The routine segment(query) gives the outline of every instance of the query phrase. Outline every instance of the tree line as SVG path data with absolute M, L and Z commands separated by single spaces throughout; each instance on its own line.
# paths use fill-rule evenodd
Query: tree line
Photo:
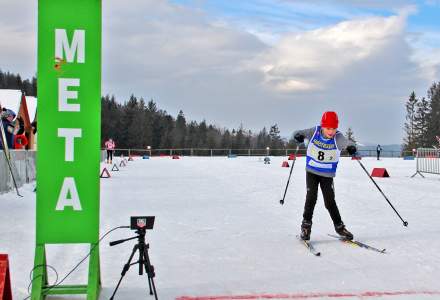
M 420 147 L 431 148 L 434 146 L 438 148 L 439 142 L 436 137 L 440 135 L 440 82 L 434 82 L 428 90 L 426 97 L 418 98 L 414 91 L 410 95 L 405 105 L 406 111 L 406 121 L 404 124 L 404 128 L 405 134 L 403 147 L 406 152 Z
M 269 129 L 264 128 L 255 134 L 241 125 L 235 129 L 220 128 L 208 123 L 204 120 L 199 122 L 187 119 L 181 109 L 175 118 L 165 111 L 159 108 L 154 100 L 146 101 L 133 95 L 124 104 L 116 100 L 114 96 L 105 95 L 102 99 L 102 110 L 101 129 L 102 143 L 109 138 L 113 138 L 116 142 L 118 148 L 130 148 L 145 149 L 149 146 L 155 149 L 186 149 L 193 148 L 216 149 L 260 149 L 268 147 L 272 149 L 283 149 L 289 144 L 282 138 L 277 124 L 272 125 Z
M 32 96 L 36 97 L 37 93 L 37 81 L 36 77 L 32 77 L 32 79 L 28 79 L 22 80 L 20 74 L 15 74 L 8 72 L 3 72 L 0 68 L 0 89 L 11 89 L 24 91 L 25 95 Z

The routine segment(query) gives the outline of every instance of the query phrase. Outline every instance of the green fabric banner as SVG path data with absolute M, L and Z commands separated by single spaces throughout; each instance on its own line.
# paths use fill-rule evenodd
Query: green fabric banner
M 100 187 L 99 182 L 100 160 L 101 54 L 101 0 L 38 0 L 38 136 L 37 173 L 36 244 L 57 243 L 97 243 L 99 236 L 99 215 Z

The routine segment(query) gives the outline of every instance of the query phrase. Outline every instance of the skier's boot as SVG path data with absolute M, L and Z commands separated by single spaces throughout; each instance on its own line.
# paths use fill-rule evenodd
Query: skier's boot
M 342 223 L 338 225 L 335 225 L 335 231 L 343 238 L 348 240 L 352 240 L 353 238 L 353 234 L 347 230 L 344 224 Z
M 310 236 L 311 232 L 312 223 L 311 221 L 303 220 L 301 226 L 301 234 L 300 236 L 302 240 L 306 241 L 310 240 Z

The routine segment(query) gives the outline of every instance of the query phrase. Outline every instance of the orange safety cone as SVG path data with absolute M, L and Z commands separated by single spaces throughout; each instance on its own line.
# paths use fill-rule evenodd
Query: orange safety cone
M 374 168 L 371 175 L 373 177 L 390 177 L 389 174 L 385 168 Z
M 10 275 L 8 256 L 7 254 L 0 254 L 0 300 L 12 300 L 12 293 Z

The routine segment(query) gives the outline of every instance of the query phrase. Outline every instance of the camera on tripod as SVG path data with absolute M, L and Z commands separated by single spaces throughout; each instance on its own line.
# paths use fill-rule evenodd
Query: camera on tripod
M 155 218 L 154 216 L 131 216 L 130 225 L 130 229 L 135 230 L 149 230 L 153 229 Z
M 118 283 L 110 299 L 113 300 L 116 293 L 123 278 L 130 267 L 137 264 L 139 268 L 139 275 L 143 275 L 144 270 L 148 276 L 148 280 L 150 295 L 154 295 L 155 300 L 158 300 L 156 289 L 154 282 L 155 273 L 154 266 L 150 262 L 149 253 L 148 255 L 149 244 L 145 243 L 146 230 L 150 230 L 153 229 L 155 218 L 154 216 L 132 216 L 130 219 L 130 229 L 135 230 L 137 235 L 133 237 L 116 241 L 110 242 L 110 247 L 130 240 L 137 239 L 138 243 L 134 245 L 134 246 L 128 261 L 124 266 Z M 132 263 L 132 260 L 137 251 L 138 253 L 138 261 Z

